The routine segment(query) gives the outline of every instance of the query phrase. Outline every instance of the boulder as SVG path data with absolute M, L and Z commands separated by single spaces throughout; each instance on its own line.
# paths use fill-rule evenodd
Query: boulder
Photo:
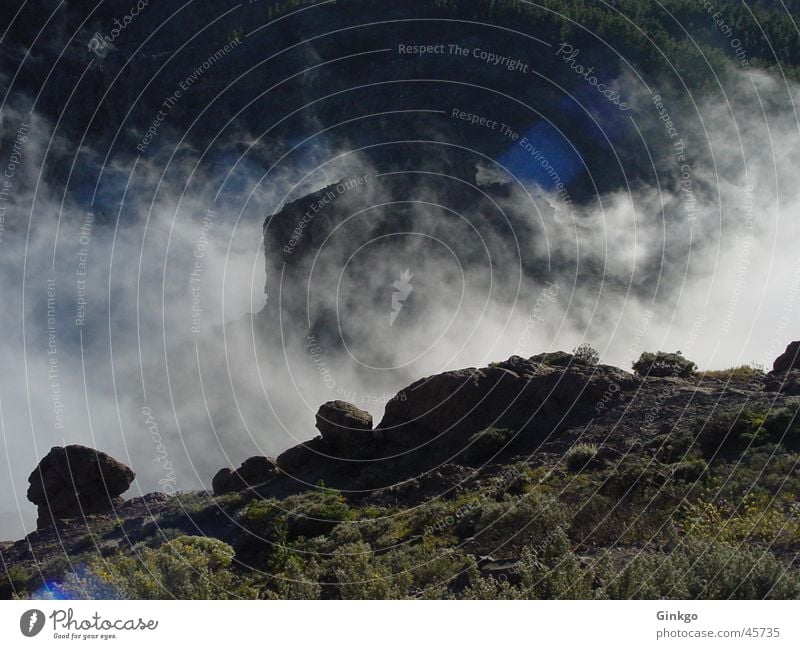
M 59 520 L 94 514 L 106 513 L 122 502 L 119 496 L 128 489 L 135 476 L 131 469 L 105 453 L 80 445 L 71 445 L 64 447 L 53 447 L 29 476 L 29 487 L 26 497 L 38 507 L 37 527 L 41 529 Z
M 214 495 L 219 495 L 241 491 L 253 486 L 265 483 L 277 475 L 278 471 L 276 463 L 273 459 L 262 456 L 256 456 L 246 459 L 238 469 L 224 468 L 217 472 L 212 480 L 212 488 Z
M 216 473 L 212 479 L 212 490 L 214 495 L 221 495 L 239 491 L 244 488 L 239 481 L 238 476 L 235 470 L 230 468 L 222 468 Z
M 257 484 L 265 482 L 277 475 L 277 467 L 275 461 L 271 458 L 263 456 L 254 456 L 245 460 L 237 471 L 240 478 L 247 484 Z
M 597 415 L 597 407 L 608 393 L 616 395 L 636 388 L 638 382 L 631 374 L 609 366 L 570 365 L 571 354 L 552 353 L 527 359 L 517 356 L 481 369 L 471 368 L 447 372 L 422 379 L 412 384 L 387 403 L 384 416 L 378 427 L 386 438 L 409 446 L 435 440 L 450 441 L 454 451 L 465 446 L 471 435 L 489 428 L 507 429 L 513 434 L 521 432 L 543 438 L 556 426 L 576 425 L 588 421 Z
M 773 372 L 784 372 L 793 369 L 800 369 L 800 341 L 794 341 L 788 344 L 783 354 L 776 358 L 773 364 Z
M 338 400 L 325 403 L 319 409 L 316 416 L 316 426 L 322 435 L 323 439 L 335 449 L 341 451 L 354 450 L 365 444 L 369 444 L 373 438 L 372 432 L 373 424 L 372 415 L 347 402 Z

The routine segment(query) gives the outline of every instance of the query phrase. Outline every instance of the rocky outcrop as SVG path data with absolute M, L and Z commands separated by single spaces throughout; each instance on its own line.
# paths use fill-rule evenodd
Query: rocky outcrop
M 105 453 L 80 445 L 71 445 L 64 447 L 53 447 L 31 474 L 28 480 L 30 484 L 26 497 L 38 507 L 37 527 L 41 529 L 59 520 L 108 512 L 121 503 L 119 496 L 128 489 L 135 476 L 131 469 Z
M 404 481 L 415 480 L 444 465 L 465 463 L 464 451 L 474 445 L 474 435 L 490 428 L 502 429 L 505 439 L 496 452 L 489 453 L 495 463 L 512 457 L 529 455 L 546 442 L 563 438 L 567 448 L 572 442 L 564 436 L 564 431 L 585 425 L 625 400 L 642 385 L 642 380 L 620 369 L 604 365 L 590 366 L 577 363 L 571 354 L 555 352 L 526 359 L 517 356 L 481 369 L 471 368 L 447 372 L 422 379 L 405 388 L 387 403 L 383 420 L 373 429 L 371 415 L 348 402 L 332 401 L 321 405 L 316 417 L 316 426 L 322 435 L 286 450 L 275 460 L 282 475 L 258 491 L 265 494 L 288 493 L 302 485 L 313 485 L 321 481 L 336 488 L 367 492 L 385 489 Z M 214 491 L 244 488 L 230 469 L 224 469 L 214 478 Z
M 800 341 L 793 341 L 787 345 L 786 349 L 783 354 L 776 358 L 773 364 L 773 372 L 784 372 L 793 369 L 800 369 Z
M 795 369 L 784 372 L 768 374 L 764 379 L 764 390 L 768 392 L 775 392 L 790 396 L 800 396 L 800 370 Z
M 279 474 L 275 460 L 262 456 L 255 456 L 245 460 L 238 469 L 224 468 L 217 472 L 212 481 L 213 494 L 218 495 L 242 491 L 251 487 L 265 483 Z
M 373 418 L 371 414 L 345 401 L 337 400 L 325 403 L 319 409 L 316 415 L 316 427 L 320 432 L 323 438 L 333 449 L 345 452 L 358 449 L 372 441 Z
M 384 417 L 378 427 L 386 437 L 394 439 L 408 437 L 419 442 L 439 436 L 459 439 L 463 443 L 473 434 L 491 427 L 509 429 L 521 435 L 543 437 L 555 427 L 587 421 L 593 417 L 606 392 L 612 391 L 616 394 L 634 389 L 639 383 L 631 374 L 614 367 L 570 364 L 571 356 L 562 352 L 526 359 L 518 356 L 482 369 L 471 368 L 443 373 L 420 380 L 402 391 L 403 399 L 395 398 L 387 404 Z

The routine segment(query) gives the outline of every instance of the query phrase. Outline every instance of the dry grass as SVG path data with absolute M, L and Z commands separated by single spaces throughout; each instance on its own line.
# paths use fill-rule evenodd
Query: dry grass
M 716 378 L 720 379 L 739 378 L 756 378 L 765 375 L 763 368 L 751 365 L 740 365 L 740 366 L 719 370 L 710 370 L 702 372 L 703 378 Z

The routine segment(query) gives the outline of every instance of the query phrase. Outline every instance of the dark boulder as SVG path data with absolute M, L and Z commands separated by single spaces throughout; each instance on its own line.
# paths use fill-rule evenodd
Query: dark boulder
M 507 429 L 513 434 L 522 433 L 522 437 L 546 437 L 555 426 L 578 425 L 598 415 L 598 405 L 608 393 L 618 394 L 635 389 L 638 383 L 632 375 L 620 369 L 604 365 L 588 366 L 570 363 L 572 356 L 564 353 L 554 353 L 525 359 L 517 356 L 481 369 L 471 368 L 447 372 L 422 379 L 412 384 L 387 403 L 384 416 L 378 427 L 386 439 L 409 446 L 440 439 L 455 451 L 457 446 L 464 448 L 472 435 L 490 428 Z
M 277 475 L 277 469 L 275 461 L 271 458 L 263 456 L 254 456 L 245 460 L 237 471 L 239 477 L 248 484 L 255 484 L 262 483 Z
M 263 484 L 279 474 L 275 460 L 262 456 L 255 456 L 245 460 L 238 469 L 224 468 L 217 472 L 212 480 L 212 488 L 214 495 L 219 495 L 242 491 L 256 485 Z
M 793 369 L 800 369 L 800 341 L 792 341 L 786 348 L 783 354 L 776 358 L 773 364 L 773 372 L 784 372 Z
M 334 449 L 342 451 L 356 450 L 363 445 L 371 443 L 373 436 L 372 432 L 373 424 L 372 415 L 347 402 L 338 400 L 325 403 L 319 409 L 316 416 L 316 426 L 322 435 L 323 440 L 330 444 Z
M 239 491 L 244 488 L 240 483 L 238 476 L 235 470 L 227 467 L 219 470 L 212 479 L 212 490 L 214 495 L 221 495 Z
M 119 496 L 128 489 L 135 476 L 131 469 L 105 453 L 80 445 L 72 445 L 65 447 L 53 447 L 29 476 L 29 487 L 26 497 L 38 507 L 37 528 L 50 526 L 55 521 L 93 514 L 107 513 L 122 502 Z

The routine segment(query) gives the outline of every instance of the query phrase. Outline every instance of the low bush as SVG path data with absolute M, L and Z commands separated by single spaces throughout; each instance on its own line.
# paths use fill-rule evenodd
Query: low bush
M 24 569 L 18 566 L 9 566 L 0 576 L 0 599 L 11 599 L 15 596 L 20 596 L 24 594 L 27 588 L 27 584 L 32 577 L 31 573 Z
M 468 447 L 464 450 L 463 455 L 464 461 L 471 465 L 480 464 L 485 463 L 500 452 L 513 436 L 513 432 L 509 429 L 500 429 L 491 427 L 473 434 L 470 438 Z
M 333 489 L 319 488 L 285 499 L 282 504 L 287 514 L 287 529 L 289 539 L 304 537 L 311 538 L 329 533 L 335 527 L 342 522 L 352 520 L 354 515 L 341 493 Z
M 596 445 L 590 444 L 580 443 L 571 447 L 564 455 L 564 459 L 567 469 L 572 472 L 578 472 L 584 469 L 598 454 L 598 449 Z
M 716 540 L 733 543 L 739 543 L 745 541 L 762 543 L 772 547 L 791 545 L 800 542 L 800 522 L 789 508 L 784 509 L 767 496 L 747 496 L 737 507 L 703 501 L 687 503 L 683 508 L 682 515 L 684 533 L 689 538 L 704 540 Z
M 473 572 L 470 585 L 460 597 L 467 599 L 688 599 L 796 599 L 800 594 L 800 573 L 796 570 L 790 570 L 770 553 L 721 542 L 686 542 L 669 553 L 641 553 L 621 564 L 623 557 L 606 555 L 601 559 L 582 563 L 570 552 L 566 539 L 556 534 L 552 542 L 542 551 L 525 550 L 517 568 L 520 583 L 516 585 L 484 578 Z
M 604 579 L 603 591 L 605 596 L 614 599 L 796 599 L 800 594 L 800 576 L 796 570 L 790 570 L 768 552 L 716 541 L 708 542 L 690 541 L 680 545 L 669 554 L 641 555 L 616 574 L 609 572 Z
M 705 456 L 738 454 L 748 448 L 780 443 L 790 450 L 796 450 L 800 444 L 800 422 L 795 409 L 783 408 L 774 410 L 752 408 L 739 412 L 723 412 L 704 424 L 698 434 L 698 442 Z
M 751 365 L 742 365 L 719 370 L 707 370 L 702 373 L 704 378 L 713 378 L 725 380 L 739 378 L 759 378 L 765 375 L 764 369 L 756 364 Z
M 253 598 L 258 594 L 245 580 L 238 578 L 231 570 L 234 554 L 233 548 L 222 541 L 205 537 L 182 536 L 166 543 L 157 549 L 143 547 L 132 556 L 118 555 L 109 559 L 93 558 L 82 568 L 67 576 L 58 589 L 59 596 L 95 599 L 203 599 Z
M 692 484 L 696 482 L 706 475 L 708 470 L 708 465 L 704 459 L 700 458 L 687 459 L 670 465 L 667 467 L 671 471 L 673 479 L 683 482 Z
M 597 365 L 600 359 L 599 353 L 594 347 L 587 343 L 583 343 L 575 348 L 572 353 L 576 364 L 591 366 Z
M 693 375 L 697 371 L 697 367 L 695 363 L 685 358 L 680 351 L 670 353 L 659 351 L 657 353 L 647 352 L 643 352 L 637 361 L 633 362 L 632 366 L 635 373 L 640 376 L 665 377 L 687 378 Z
M 569 507 L 551 497 L 534 491 L 518 498 L 507 498 L 501 502 L 485 501 L 464 517 L 461 534 L 468 530 L 474 537 L 474 542 L 483 554 L 500 553 L 513 553 L 527 545 L 543 543 L 555 530 L 565 528 L 569 525 L 571 514 Z

